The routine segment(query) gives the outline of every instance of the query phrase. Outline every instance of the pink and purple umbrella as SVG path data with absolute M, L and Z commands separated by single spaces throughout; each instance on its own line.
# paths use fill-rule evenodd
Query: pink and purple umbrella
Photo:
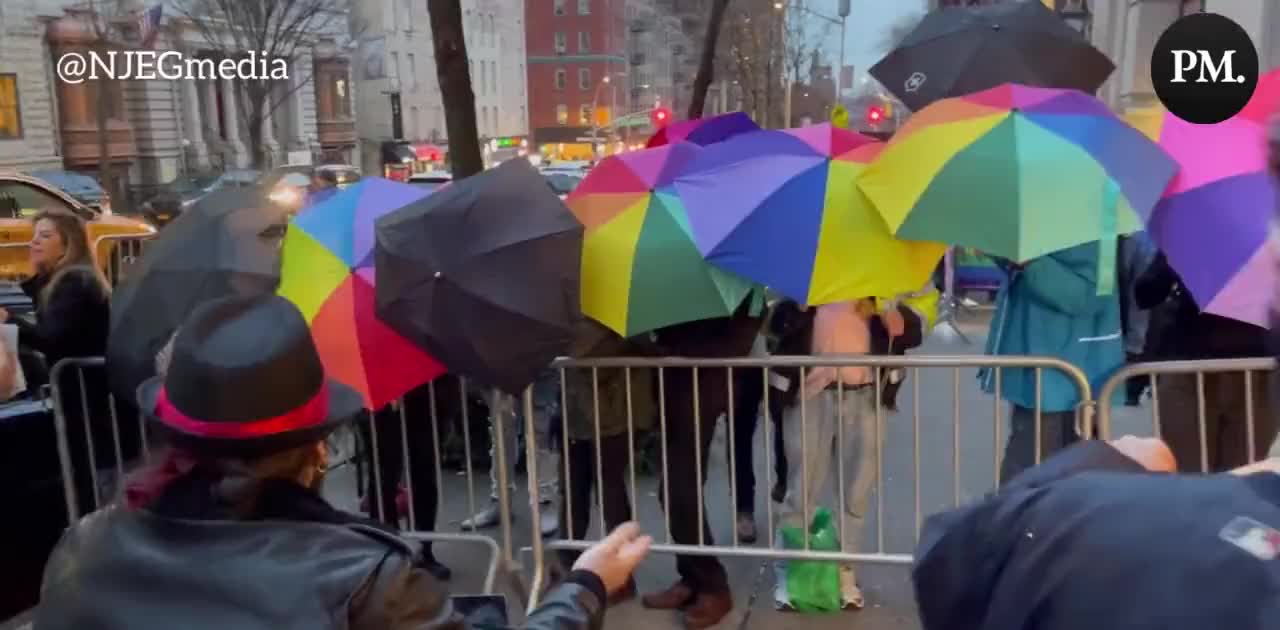
M 1215 125 L 1198 125 L 1185 122 L 1166 112 L 1145 131 L 1180 164 L 1181 169 L 1154 210 L 1148 224 L 1148 231 L 1203 311 L 1265 327 L 1268 323 L 1268 308 L 1275 277 L 1275 254 L 1266 242 L 1276 196 L 1275 185 L 1267 170 L 1266 119 L 1264 100 L 1272 101 L 1280 86 L 1280 72 L 1263 76 L 1251 104 L 1239 115 Z
M 724 114 L 674 123 L 657 131 L 646 143 L 646 149 L 677 142 L 687 142 L 702 146 L 714 144 L 743 133 L 760 130 L 759 126 L 745 112 L 730 112 Z

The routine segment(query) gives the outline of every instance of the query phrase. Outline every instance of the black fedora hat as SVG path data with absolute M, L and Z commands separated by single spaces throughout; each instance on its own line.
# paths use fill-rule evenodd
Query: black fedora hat
M 146 416 L 167 429 L 176 445 L 201 453 L 226 456 L 257 456 L 285 450 L 319 440 L 338 426 L 362 412 L 362 397 L 352 388 L 327 378 L 306 321 L 295 305 L 279 296 L 226 298 L 205 303 L 192 312 L 175 339 L 166 374 L 145 381 L 138 389 L 139 407 Z

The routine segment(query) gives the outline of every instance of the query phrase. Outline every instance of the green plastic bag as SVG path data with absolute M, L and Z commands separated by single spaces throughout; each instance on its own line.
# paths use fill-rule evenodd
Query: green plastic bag
M 801 612 L 834 612 L 842 609 L 839 569 L 838 563 L 829 561 L 788 560 L 786 574 L 788 597 L 793 608 Z M 809 531 L 808 550 L 837 552 L 841 549 L 832 513 L 826 507 L 820 507 L 815 512 Z M 785 549 L 806 549 L 803 529 L 796 527 L 783 527 L 782 533 Z

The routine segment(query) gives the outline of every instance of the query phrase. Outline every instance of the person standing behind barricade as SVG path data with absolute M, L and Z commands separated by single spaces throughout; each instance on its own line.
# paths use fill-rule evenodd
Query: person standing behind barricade
M 356 425 L 370 454 L 365 460 L 377 470 L 367 475 L 364 491 L 371 516 L 393 528 L 400 529 L 402 516 L 407 519 L 409 514 L 402 514 L 398 500 L 402 479 L 407 477 L 412 485 L 407 499 L 412 502 L 413 523 L 405 522 L 413 531 L 435 531 L 439 502 L 435 439 L 439 424 L 432 417 L 432 387 L 436 389 L 436 403 L 434 411 L 441 417 L 448 417 L 457 407 L 451 403 L 459 398 L 456 376 L 444 375 L 435 382 L 422 385 L 409 392 L 399 401 L 370 414 L 367 420 Z M 441 581 L 450 580 L 451 570 L 436 559 L 431 542 L 425 542 L 415 560 L 417 565 Z
M 905 356 L 907 350 L 918 348 L 931 333 L 938 318 L 939 292 L 931 280 L 918 291 L 902 295 L 892 299 L 878 299 L 876 303 L 879 314 L 870 320 L 872 345 L 872 353 L 879 355 Z M 880 404 L 892 413 L 897 411 L 897 396 L 906 377 L 907 369 L 899 367 L 882 370 Z
M 1099 242 L 1091 242 L 1038 257 L 1022 265 L 999 259 L 997 263 L 1007 275 L 1000 288 L 986 346 L 986 354 L 1005 357 L 1030 356 L 1054 357 L 1082 369 L 1092 387 L 1097 388 L 1124 363 L 1119 301 L 1116 290 L 1106 290 L 1107 283 L 1114 287 L 1114 269 L 1107 268 L 1108 278 L 1099 278 Z M 1078 440 L 1076 409 L 1082 394 L 1074 381 L 1056 370 L 1043 369 L 1038 393 L 1036 368 L 1001 368 L 1000 389 L 996 391 L 995 369 L 985 368 L 978 372 L 983 392 L 996 393 L 1011 404 L 1010 429 L 999 476 L 1002 483 L 1052 453 Z M 1037 451 L 1037 407 L 1040 421 L 1039 442 Z
M 737 538 L 740 542 L 750 544 L 757 541 L 757 532 L 754 515 L 755 510 L 754 438 L 764 396 L 765 380 L 761 368 L 737 368 L 733 373 L 734 401 L 733 418 L 726 418 L 733 423 L 733 443 L 726 442 L 726 449 L 732 457 L 736 514 L 735 523 Z M 750 355 L 754 359 L 764 360 L 769 356 L 767 340 L 763 330 L 755 338 Z M 772 313 L 766 313 L 764 325 L 766 329 Z
M 1126 363 L 1136 363 L 1144 360 L 1147 334 L 1150 320 L 1150 311 L 1138 307 L 1135 287 L 1138 280 L 1155 259 L 1158 249 L 1145 231 L 1121 237 L 1119 245 L 1120 259 L 1117 276 L 1120 289 L 1122 328 L 1124 332 Z M 1143 394 L 1150 388 L 1151 380 L 1150 375 L 1137 375 L 1125 380 L 1125 405 L 1130 406 L 1139 406 Z
M 690 368 L 668 368 L 663 372 L 664 394 L 666 459 L 665 482 L 659 485 L 659 498 L 669 489 L 671 503 L 665 506 L 669 518 L 671 538 L 681 545 L 714 544 L 703 505 L 699 504 L 710 458 L 710 448 L 717 419 L 728 410 L 728 369 L 703 367 L 696 370 Z M 643 596 L 643 603 L 648 609 L 683 610 L 685 626 L 694 629 L 706 628 L 718 624 L 734 607 L 725 567 L 714 556 L 679 554 L 675 563 L 680 579 L 666 590 Z M 752 314 L 757 295 L 747 297 L 731 317 L 696 321 L 666 327 L 656 331 L 657 343 L 663 355 L 700 358 L 743 357 L 748 355 L 761 324 L 760 316 Z
M 66 358 L 100 357 L 105 354 L 110 318 L 110 288 L 97 265 L 83 220 L 68 211 L 50 208 L 39 213 L 33 218 L 33 236 L 28 250 L 35 275 L 20 285 L 35 305 L 34 321 L 12 316 L 0 307 L 0 321 L 18 325 L 20 345 L 42 353 L 50 369 Z M 83 514 L 95 509 L 92 461 L 100 471 L 112 471 L 116 466 L 113 421 L 129 417 L 132 404 L 127 400 L 117 407 L 113 419 L 105 371 L 73 367 L 62 372 L 59 388 L 59 408 L 65 419 L 73 459 L 72 466 L 79 510 Z M 127 461 L 137 454 L 139 441 L 136 422 L 121 421 L 118 434 L 121 440 L 119 451 Z M 83 432 L 86 424 L 91 428 L 88 436 Z M 89 453 L 90 439 L 93 447 L 92 460 Z M 90 418 L 82 417 L 87 409 Z
M 874 383 L 871 369 L 865 366 L 825 367 L 808 368 L 801 385 L 799 403 L 788 408 L 783 426 L 789 468 L 786 495 L 776 536 L 777 546 L 783 547 L 782 528 L 807 528 L 824 494 L 833 459 L 844 472 L 833 476 L 846 484 L 836 491 L 843 493 L 839 540 L 844 551 L 856 552 L 861 543 L 870 492 L 876 481 L 877 467 L 874 442 L 876 415 Z M 872 350 L 869 321 L 875 316 L 874 300 L 866 299 L 822 305 L 816 308 L 813 321 L 811 355 L 866 355 Z M 852 564 L 841 564 L 839 570 L 842 607 L 861 609 L 865 602 Z M 775 605 L 780 609 L 790 608 L 790 596 L 787 589 L 786 562 L 775 562 Z
M 526 426 L 523 420 L 523 399 L 495 389 L 488 396 L 490 415 L 490 471 L 491 489 L 489 505 L 460 524 L 465 531 L 495 527 L 500 521 L 500 473 L 497 449 L 499 436 L 495 426 L 495 422 L 504 422 L 502 440 L 507 470 L 508 486 L 513 492 L 515 485 L 517 462 L 519 458 L 519 432 Z M 550 448 L 551 441 L 548 432 L 548 423 L 535 418 L 534 426 L 538 434 L 533 436 L 526 435 L 524 439 L 534 439 L 538 458 L 536 463 L 540 503 L 548 504 L 556 493 L 554 477 L 556 465 L 554 452 Z M 551 388 L 555 382 L 544 378 L 534 384 L 536 404 L 534 412 L 552 410 L 553 401 Z M 555 533 L 559 528 L 557 514 L 551 510 L 542 510 L 539 531 L 545 536 Z
M 1252 373 L 1252 401 L 1246 394 L 1245 374 L 1240 372 L 1208 372 L 1204 374 L 1203 426 L 1200 417 L 1199 389 L 1196 374 L 1161 374 L 1156 377 L 1157 417 L 1161 436 L 1173 451 L 1183 472 L 1219 472 L 1247 464 L 1264 456 L 1278 430 L 1266 381 L 1270 375 Z M 1135 285 L 1137 305 L 1152 311 L 1151 334 L 1147 341 L 1149 354 L 1157 360 L 1198 360 L 1244 358 L 1269 356 L 1266 329 L 1251 324 L 1202 312 L 1161 252 Z M 1250 432 L 1247 421 L 1250 405 L 1254 422 L 1252 453 L 1249 446 Z
M 603 505 L 603 522 L 609 531 L 633 519 L 633 498 L 629 494 L 629 467 L 638 457 L 636 435 L 653 429 L 656 410 L 654 370 L 650 368 L 565 368 L 565 395 L 567 406 L 552 421 L 565 424 L 569 449 L 560 460 L 560 537 L 567 540 L 585 539 L 595 506 Z M 574 358 L 635 357 L 652 354 L 653 348 L 642 340 L 627 340 L 592 320 L 583 319 L 582 330 L 570 353 Z M 610 606 L 632 599 L 638 592 L 633 579 L 624 588 L 609 597 Z M 562 567 L 573 566 L 581 552 L 566 550 L 559 553 Z

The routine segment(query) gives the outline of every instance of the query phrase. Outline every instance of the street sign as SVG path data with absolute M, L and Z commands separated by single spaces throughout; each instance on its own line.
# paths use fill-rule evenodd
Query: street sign
M 848 129 L 849 127 L 849 111 L 841 104 L 836 104 L 832 110 L 831 119 L 832 125 L 839 128 Z

